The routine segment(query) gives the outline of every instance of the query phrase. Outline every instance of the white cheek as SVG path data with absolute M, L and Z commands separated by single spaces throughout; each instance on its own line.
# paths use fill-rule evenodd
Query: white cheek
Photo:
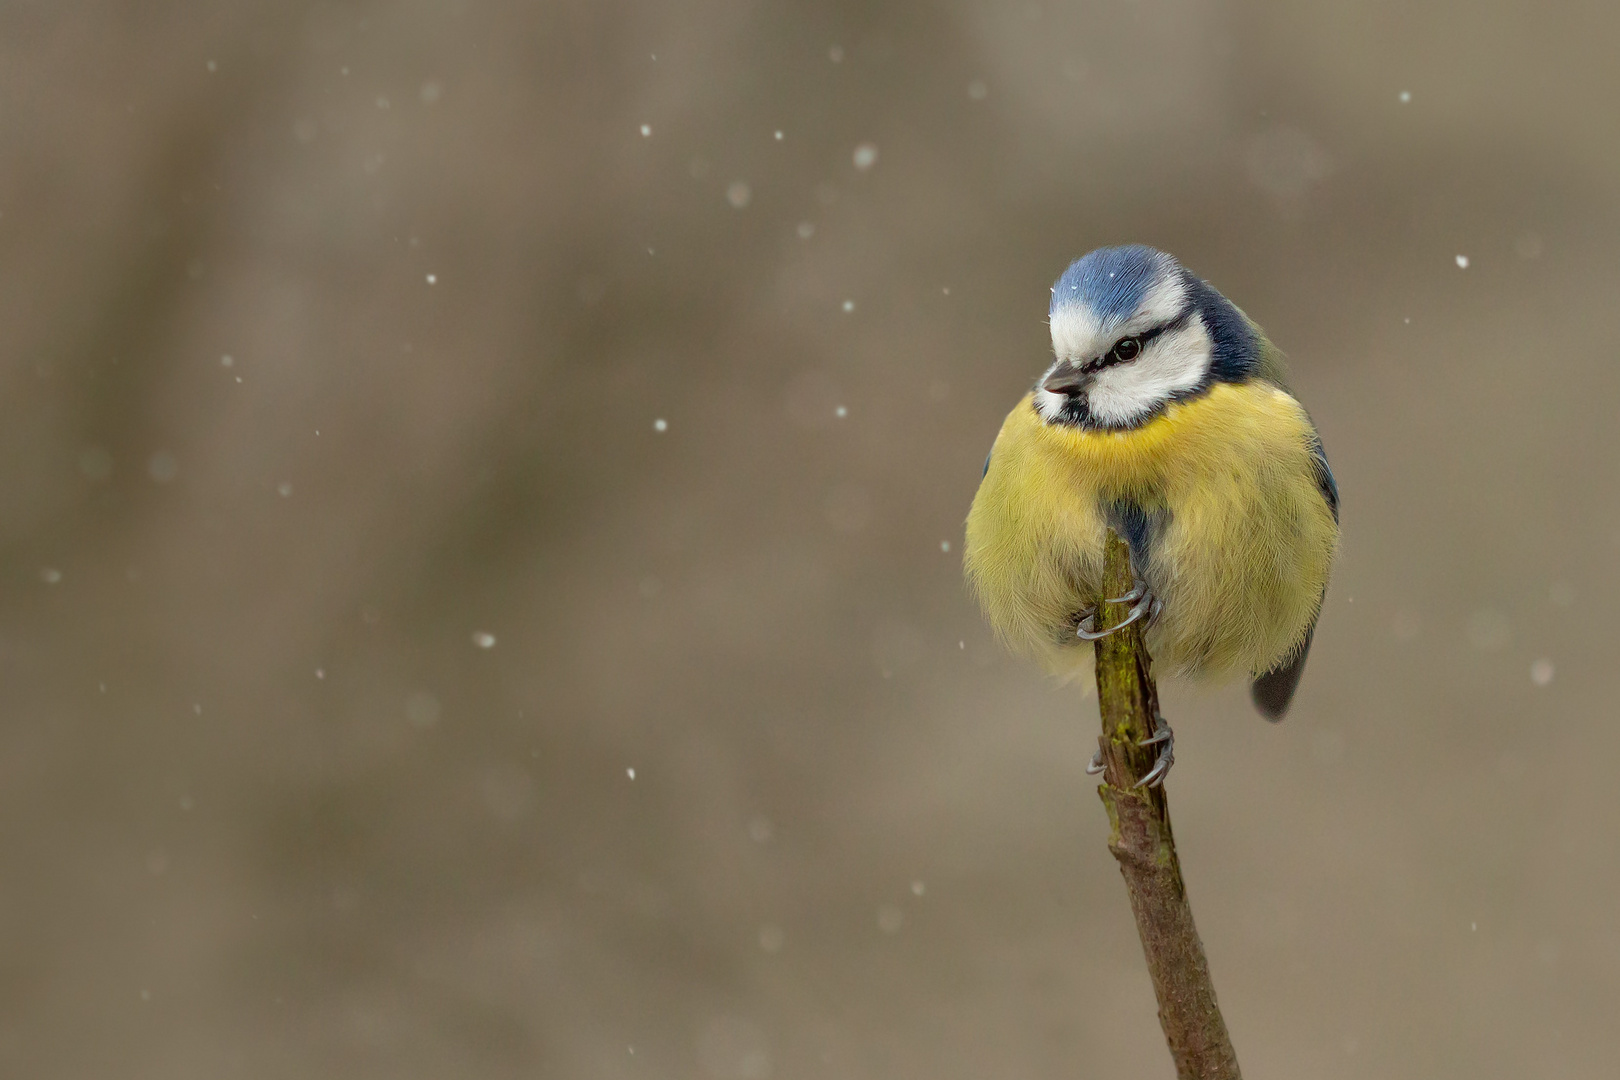
M 1106 424 L 1124 424 L 1159 407 L 1176 394 L 1198 387 L 1209 371 L 1211 340 L 1200 319 L 1194 317 L 1186 327 L 1166 333 L 1149 343 L 1141 358 L 1131 363 L 1116 366 L 1100 372 L 1088 395 L 1089 410 L 1093 418 Z

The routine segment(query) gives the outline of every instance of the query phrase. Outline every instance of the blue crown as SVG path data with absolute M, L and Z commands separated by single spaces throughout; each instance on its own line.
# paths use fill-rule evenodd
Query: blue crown
M 1083 305 L 1103 320 L 1124 320 L 1136 311 L 1150 288 L 1178 266 L 1171 256 L 1142 244 L 1097 249 L 1070 264 L 1058 280 L 1053 291 L 1050 310 L 1053 315 L 1064 308 Z

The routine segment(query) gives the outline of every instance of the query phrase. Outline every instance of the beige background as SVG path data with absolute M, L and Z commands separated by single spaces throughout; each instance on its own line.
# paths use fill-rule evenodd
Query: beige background
M 959 584 L 960 525 L 1000 418 L 1047 362 L 1046 289 L 1068 260 L 1099 244 L 1138 240 L 1171 250 L 1251 312 L 1292 356 L 1297 390 L 1319 422 L 1344 495 L 1345 547 L 1295 714 L 1275 729 L 1254 717 L 1241 688 L 1166 691 L 1180 756 L 1169 787 L 1198 919 L 1249 1078 L 1612 1077 L 1620 981 L 1620 794 L 1615 794 L 1620 312 L 1620 7 L 1593 3 L 791 3 L 10 3 L 0 7 L 0 695 L 0 1073 L 20 1077 L 1038 1078 L 1172 1075 L 1098 803 L 1083 772 L 1096 723 L 1088 699 L 999 654 Z

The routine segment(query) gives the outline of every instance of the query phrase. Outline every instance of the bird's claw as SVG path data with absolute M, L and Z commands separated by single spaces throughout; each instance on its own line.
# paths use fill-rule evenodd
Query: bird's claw
M 1095 629 L 1097 612 L 1095 608 L 1083 612 L 1077 624 L 1076 635 L 1082 640 L 1095 641 L 1121 630 L 1146 616 L 1147 620 L 1146 626 L 1150 627 L 1156 620 L 1163 607 L 1163 602 L 1154 596 L 1143 581 L 1138 579 L 1123 597 L 1107 599 L 1106 603 L 1134 603 L 1122 622 L 1106 630 Z
M 1161 786 L 1175 760 L 1173 731 L 1162 716 L 1155 716 L 1154 732 L 1151 736 L 1139 742 L 1138 746 L 1162 745 L 1154 765 L 1133 787 L 1156 787 Z
M 1138 601 L 1147 593 L 1145 583 L 1137 579 L 1130 590 L 1124 595 L 1118 598 L 1107 599 L 1106 603 L 1126 603 Z
M 1162 746 L 1154 764 L 1133 787 L 1158 787 L 1162 784 L 1175 760 L 1173 731 L 1162 716 L 1156 716 L 1153 734 L 1137 743 L 1139 747 Z M 1106 771 L 1103 751 L 1100 747 L 1093 755 L 1085 770 L 1088 775 L 1097 775 Z

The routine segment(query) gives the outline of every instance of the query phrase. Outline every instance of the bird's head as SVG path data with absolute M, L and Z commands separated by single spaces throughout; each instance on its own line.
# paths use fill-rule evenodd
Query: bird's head
M 1054 285 L 1049 326 L 1056 360 L 1034 390 L 1035 405 L 1045 422 L 1093 429 L 1116 430 L 1135 427 L 1155 417 L 1168 403 L 1200 394 L 1216 381 L 1241 381 L 1252 376 L 1260 365 L 1261 338 L 1236 307 L 1167 254 L 1141 245 L 1097 249 L 1072 263 Z

